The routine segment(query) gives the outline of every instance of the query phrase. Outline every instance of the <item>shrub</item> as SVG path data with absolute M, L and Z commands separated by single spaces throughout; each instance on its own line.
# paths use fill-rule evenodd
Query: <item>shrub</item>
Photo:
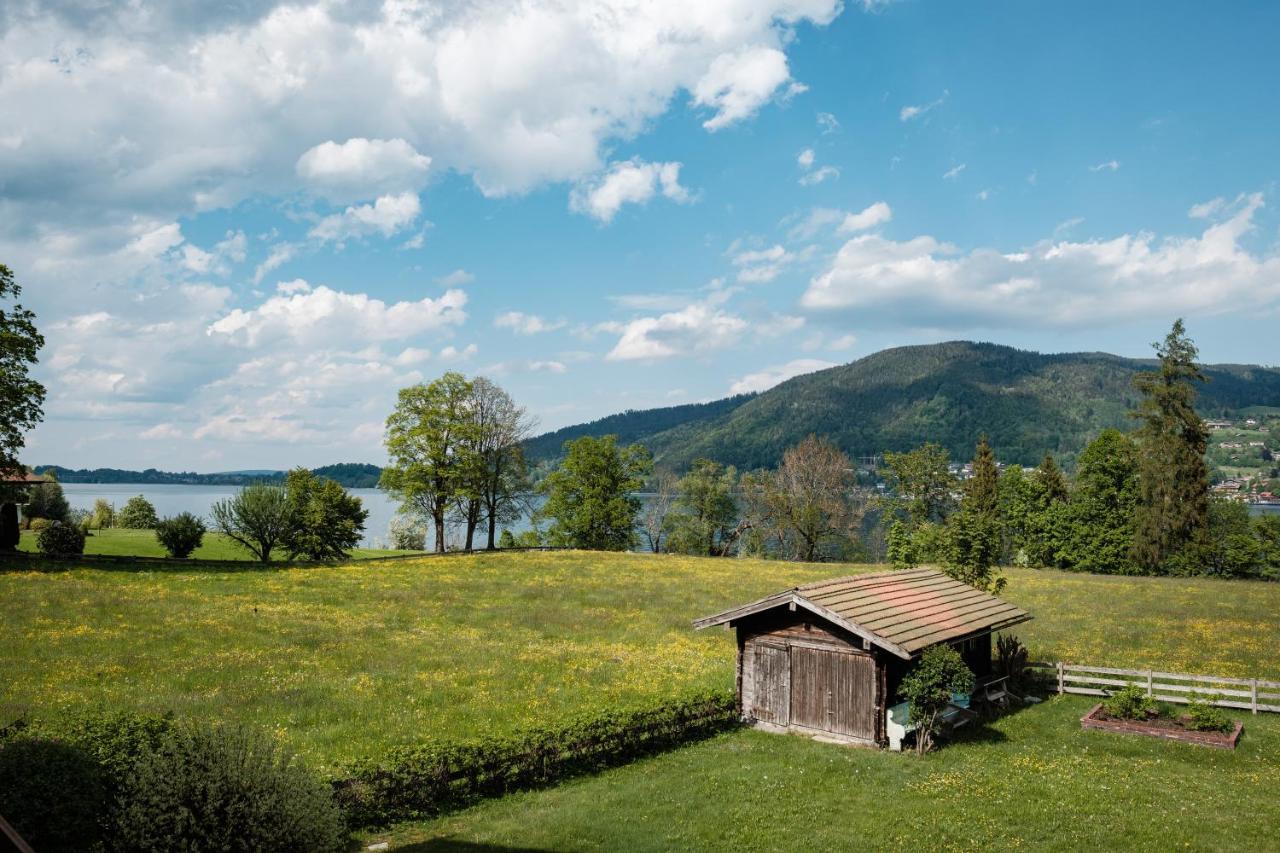
M 213 525 L 220 532 L 246 550 L 263 563 L 270 563 L 273 549 L 282 544 L 289 531 L 291 523 L 291 511 L 288 493 L 283 485 L 255 484 L 244 487 L 235 497 L 213 503 L 211 510 Z
M 37 533 L 46 529 L 54 524 L 52 520 L 44 518 L 34 518 L 30 520 L 28 529 Z
M 1029 651 L 1014 634 L 1002 634 L 997 636 L 995 670 L 998 675 L 1007 677 L 1009 690 L 1021 689 L 1025 686 L 1026 676 L 1026 669 L 1029 658 Z
M 508 549 L 516 547 L 516 541 L 514 536 L 509 529 L 503 529 L 498 539 L 498 548 L 503 549 Z
M 419 521 L 399 514 L 390 523 L 389 531 L 392 549 L 401 550 L 416 550 L 420 551 L 426 549 L 426 527 Z
M 156 538 L 171 558 L 186 558 L 201 546 L 206 527 L 202 520 L 187 511 L 176 516 L 167 518 L 154 524 Z
M 1221 708 L 1211 704 L 1217 697 L 1203 697 L 1197 694 L 1192 694 L 1189 698 L 1187 713 L 1188 727 L 1196 731 L 1229 732 L 1234 728 L 1233 722 Z
M 378 825 L 411 818 L 428 817 L 473 803 L 480 798 L 549 784 L 579 774 L 593 772 L 727 730 L 738 723 L 735 696 L 727 691 L 694 695 L 656 707 L 611 711 L 570 720 L 554 728 L 531 730 L 508 737 L 481 741 L 433 743 L 393 750 L 382 762 L 358 764 L 351 777 L 335 784 L 336 794 L 353 825 Z
M 8 739 L 0 748 L 0 812 L 34 849 L 41 851 L 81 851 L 93 849 L 101 843 L 104 822 L 111 806 L 103 769 L 83 749 L 58 740 L 29 737 Z
M 950 703 L 953 695 L 972 693 L 976 680 L 958 652 L 949 645 L 942 644 L 929 647 L 901 682 L 900 696 L 910 703 L 909 721 L 918 726 L 916 736 L 917 752 L 922 754 L 930 749 L 940 725 L 940 716 Z
M 51 556 L 73 556 L 83 554 L 85 542 L 85 535 L 80 529 L 60 522 L 55 522 L 38 533 L 37 540 L 38 549 L 44 554 Z
M 1102 702 L 1104 712 L 1110 717 L 1118 719 L 1137 720 L 1142 720 L 1156 713 L 1157 709 L 1155 701 L 1147 695 L 1141 687 L 1135 684 L 1131 684 L 1114 692 Z
M 154 505 L 141 494 L 129 499 L 119 513 L 116 519 L 117 526 L 130 529 L 153 529 L 158 525 L 158 519 Z
M 91 525 L 97 529 L 109 528 L 115 526 L 116 514 L 115 510 L 112 504 L 104 499 L 100 498 L 95 500 L 91 518 Z
M 270 741 L 247 730 L 233 727 L 178 727 L 156 750 L 148 750 L 136 763 L 124 786 L 114 839 L 118 848 L 134 851 L 207 850 L 340 851 L 348 846 L 341 815 L 327 787 Z

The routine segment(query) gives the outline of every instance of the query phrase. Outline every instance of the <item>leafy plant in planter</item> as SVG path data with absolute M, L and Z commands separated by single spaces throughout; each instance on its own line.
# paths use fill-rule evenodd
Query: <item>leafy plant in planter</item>
M 952 646 L 941 644 L 928 648 L 902 682 L 899 694 L 910 704 L 909 722 L 918 726 L 916 738 L 917 752 L 922 755 L 932 747 L 934 736 L 940 727 L 941 716 L 951 702 L 953 694 L 969 694 L 975 689 L 975 679 L 958 652 Z
M 1234 728 L 1233 722 L 1222 709 L 1212 704 L 1218 697 L 1203 697 L 1198 694 L 1192 694 L 1189 698 L 1185 724 L 1189 728 L 1196 731 L 1229 732 Z
M 1158 709 L 1154 700 L 1146 695 L 1142 688 L 1134 683 L 1112 693 L 1102 704 L 1104 711 L 1110 718 L 1130 720 L 1145 720 L 1157 713 Z

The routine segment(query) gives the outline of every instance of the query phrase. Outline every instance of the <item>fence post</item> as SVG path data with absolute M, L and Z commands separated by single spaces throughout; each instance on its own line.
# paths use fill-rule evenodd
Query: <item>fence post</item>
M 1058 690 L 1060 695 L 1065 692 L 1064 685 L 1064 665 L 1060 660 L 1057 664 Z
M 1256 715 L 1258 712 L 1258 688 L 1257 679 L 1251 679 L 1251 712 Z
M 1153 671 L 1148 669 L 1147 676 L 1147 695 L 1149 698 L 1153 696 Z

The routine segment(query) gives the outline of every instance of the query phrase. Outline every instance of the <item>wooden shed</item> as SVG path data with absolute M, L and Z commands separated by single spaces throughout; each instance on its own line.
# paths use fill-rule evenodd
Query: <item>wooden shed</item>
M 696 629 L 719 625 L 737 628 L 737 693 L 743 718 L 770 730 L 800 732 L 868 745 L 886 744 L 886 712 L 895 701 L 901 679 L 924 649 L 943 642 L 956 647 L 981 684 L 991 673 L 991 633 L 1031 619 L 1028 613 L 999 598 L 973 588 L 933 569 L 922 568 L 823 580 L 790 589 L 693 622 Z

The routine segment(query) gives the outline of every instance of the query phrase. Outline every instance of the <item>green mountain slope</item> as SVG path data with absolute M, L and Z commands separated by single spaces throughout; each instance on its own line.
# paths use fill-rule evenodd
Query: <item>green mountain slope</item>
M 797 377 L 754 397 L 736 402 L 732 398 L 698 406 L 626 413 L 553 433 L 570 437 L 616 433 L 626 441 L 648 445 L 659 463 L 681 470 L 700 456 L 747 468 L 775 465 L 784 450 L 812 432 L 829 437 L 853 457 L 905 450 L 931 440 L 944 446 L 958 459 L 968 458 L 978 434 L 986 433 L 1003 462 L 1035 464 L 1047 450 L 1068 461 L 1103 427 L 1131 428 L 1127 413 L 1138 398 L 1131 385 L 1133 375 L 1154 363 L 1099 353 L 1043 354 L 985 343 L 952 342 L 885 350 L 848 364 Z M 1280 370 L 1244 365 L 1206 366 L 1211 381 L 1200 389 L 1201 410 L 1209 417 L 1250 406 L 1280 406 Z M 555 456 L 560 445 L 543 436 L 530 445 L 535 457 Z M 679 420 L 679 409 L 691 409 L 690 417 Z

